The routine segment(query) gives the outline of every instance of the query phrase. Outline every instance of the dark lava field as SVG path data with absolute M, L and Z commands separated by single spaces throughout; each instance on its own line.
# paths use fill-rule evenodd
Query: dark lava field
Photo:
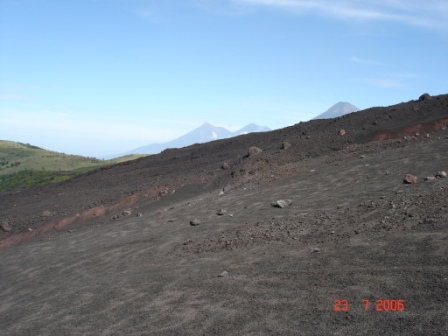
M 104 168 L 61 183 L 20 191 L 0 193 L 0 335 L 446 335 L 448 328 L 448 142 L 448 95 L 433 96 L 423 95 L 415 100 L 386 107 L 375 107 L 334 119 L 313 120 L 275 131 L 251 134 L 178 149 L 168 149 L 159 154 Z

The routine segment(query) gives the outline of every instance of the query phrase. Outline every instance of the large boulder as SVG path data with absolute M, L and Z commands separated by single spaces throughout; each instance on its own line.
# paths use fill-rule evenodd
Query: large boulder
M 291 147 L 291 144 L 285 141 L 283 141 L 281 147 L 281 149 L 286 150 L 290 147 Z
M 279 200 L 271 203 L 271 206 L 275 207 L 284 208 L 291 205 L 292 204 L 292 200 L 288 199 L 284 199 L 286 200 Z
M 430 100 L 431 98 L 431 96 L 427 93 L 422 94 L 419 98 L 419 101 Z
M 0 226 L 4 232 L 8 232 L 12 231 L 12 228 L 8 222 L 9 221 L 3 220 L 0 225 Z
M 194 219 L 190 221 L 190 225 L 192 226 L 196 226 L 202 223 L 201 222 L 199 219 Z
M 127 210 L 126 210 L 122 212 L 122 216 L 127 216 L 131 215 L 131 210 L 129 209 Z
M 248 149 L 248 156 L 254 156 L 259 154 L 262 153 L 262 150 L 259 148 L 255 146 L 253 146 Z
M 417 176 L 412 175 L 410 174 L 406 174 L 404 179 L 403 183 L 408 184 L 413 184 L 417 183 Z

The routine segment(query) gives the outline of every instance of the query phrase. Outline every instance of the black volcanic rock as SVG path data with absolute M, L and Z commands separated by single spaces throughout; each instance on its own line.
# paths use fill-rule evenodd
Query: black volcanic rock
M 431 99 L 431 97 L 428 93 L 424 93 L 426 94 L 422 94 L 419 98 L 419 101 L 422 101 Z

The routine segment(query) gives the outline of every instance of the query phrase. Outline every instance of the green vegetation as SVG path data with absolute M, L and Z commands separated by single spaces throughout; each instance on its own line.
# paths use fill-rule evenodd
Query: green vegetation
M 110 160 L 101 160 L 96 158 L 65 154 L 46 150 L 33 145 L 16 142 L 0 140 L 0 191 L 7 191 L 27 188 L 39 185 L 63 181 L 95 169 L 105 166 L 136 159 L 147 155 L 129 155 Z
M 22 170 L 18 172 L 12 174 L 4 175 L 0 175 L 0 191 L 9 191 L 19 189 L 24 189 L 32 187 L 56 182 L 60 182 L 71 178 L 81 174 L 92 169 L 90 168 L 81 168 L 81 169 L 70 171 L 52 171 L 26 170 Z

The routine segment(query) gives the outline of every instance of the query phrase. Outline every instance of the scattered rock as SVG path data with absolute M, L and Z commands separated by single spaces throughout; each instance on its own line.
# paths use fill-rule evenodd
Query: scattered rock
M 253 146 L 248 149 L 248 156 L 254 156 L 259 154 L 263 152 L 262 151 L 260 148 Z
M 286 150 L 291 147 L 291 144 L 285 141 L 283 141 L 282 144 L 281 149 Z
M 125 210 L 127 211 L 123 211 L 122 214 L 124 216 L 128 216 L 132 213 L 131 212 L 130 210 Z
M 223 209 L 219 209 L 221 210 L 217 211 L 217 215 L 220 215 L 221 216 L 226 214 L 227 212 L 227 210 Z
M 339 136 L 340 134 L 341 136 L 346 134 L 346 131 L 343 129 L 342 128 L 339 132 Z
M 431 182 L 435 180 L 435 177 L 433 176 L 427 176 L 429 177 L 425 177 L 424 180 L 428 182 Z
M 167 212 L 168 210 L 168 208 L 163 208 L 159 210 L 158 209 L 157 214 L 159 214 L 160 215 Z
M 406 174 L 404 179 L 403 183 L 408 184 L 413 184 L 417 183 L 417 176 L 412 175 L 410 174 Z
M 142 217 L 142 213 L 138 213 L 137 212 L 136 217 Z
M 69 230 L 66 232 L 71 233 L 73 233 L 77 231 L 75 230 Z
M 54 211 L 46 210 L 42 212 L 42 216 L 47 217 L 51 217 L 55 215 L 56 213 Z
M 224 271 L 217 276 L 219 277 L 224 277 L 228 276 L 228 272 L 226 271 Z
M 439 171 L 435 176 L 439 178 L 445 178 L 447 177 L 447 173 L 444 171 Z
M 366 155 L 361 155 L 360 158 L 362 159 L 366 158 Z
M 190 225 L 192 226 L 196 226 L 202 223 L 201 222 L 199 219 L 194 219 L 190 221 Z
M 224 162 L 221 167 L 223 170 L 227 170 L 231 168 L 229 164 L 225 162 Z
M 224 195 L 224 191 L 220 191 L 219 196 L 220 196 Z
M 7 221 L 2 221 L 1 225 L 0 225 L 4 232 L 8 232 L 12 231 L 12 227 L 10 225 Z
M 422 94 L 419 98 L 419 102 L 420 101 L 430 100 L 431 98 L 431 96 L 427 93 Z
M 158 193 L 158 196 L 161 197 L 162 197 L 168 194 L 169 193 L 169 189 L 167 188 L 163 190 Z
M 271 203 L 271 206 L 275 207 L 284 208 L 291 205 L 292 204 L 292 200 L 288 199 L 284 199 L 286 200 L 280 200 Z
M 311 251 L 311 253 L 320 253 L 320 249 L 316 247 L 312 249 L 314 250 Z

